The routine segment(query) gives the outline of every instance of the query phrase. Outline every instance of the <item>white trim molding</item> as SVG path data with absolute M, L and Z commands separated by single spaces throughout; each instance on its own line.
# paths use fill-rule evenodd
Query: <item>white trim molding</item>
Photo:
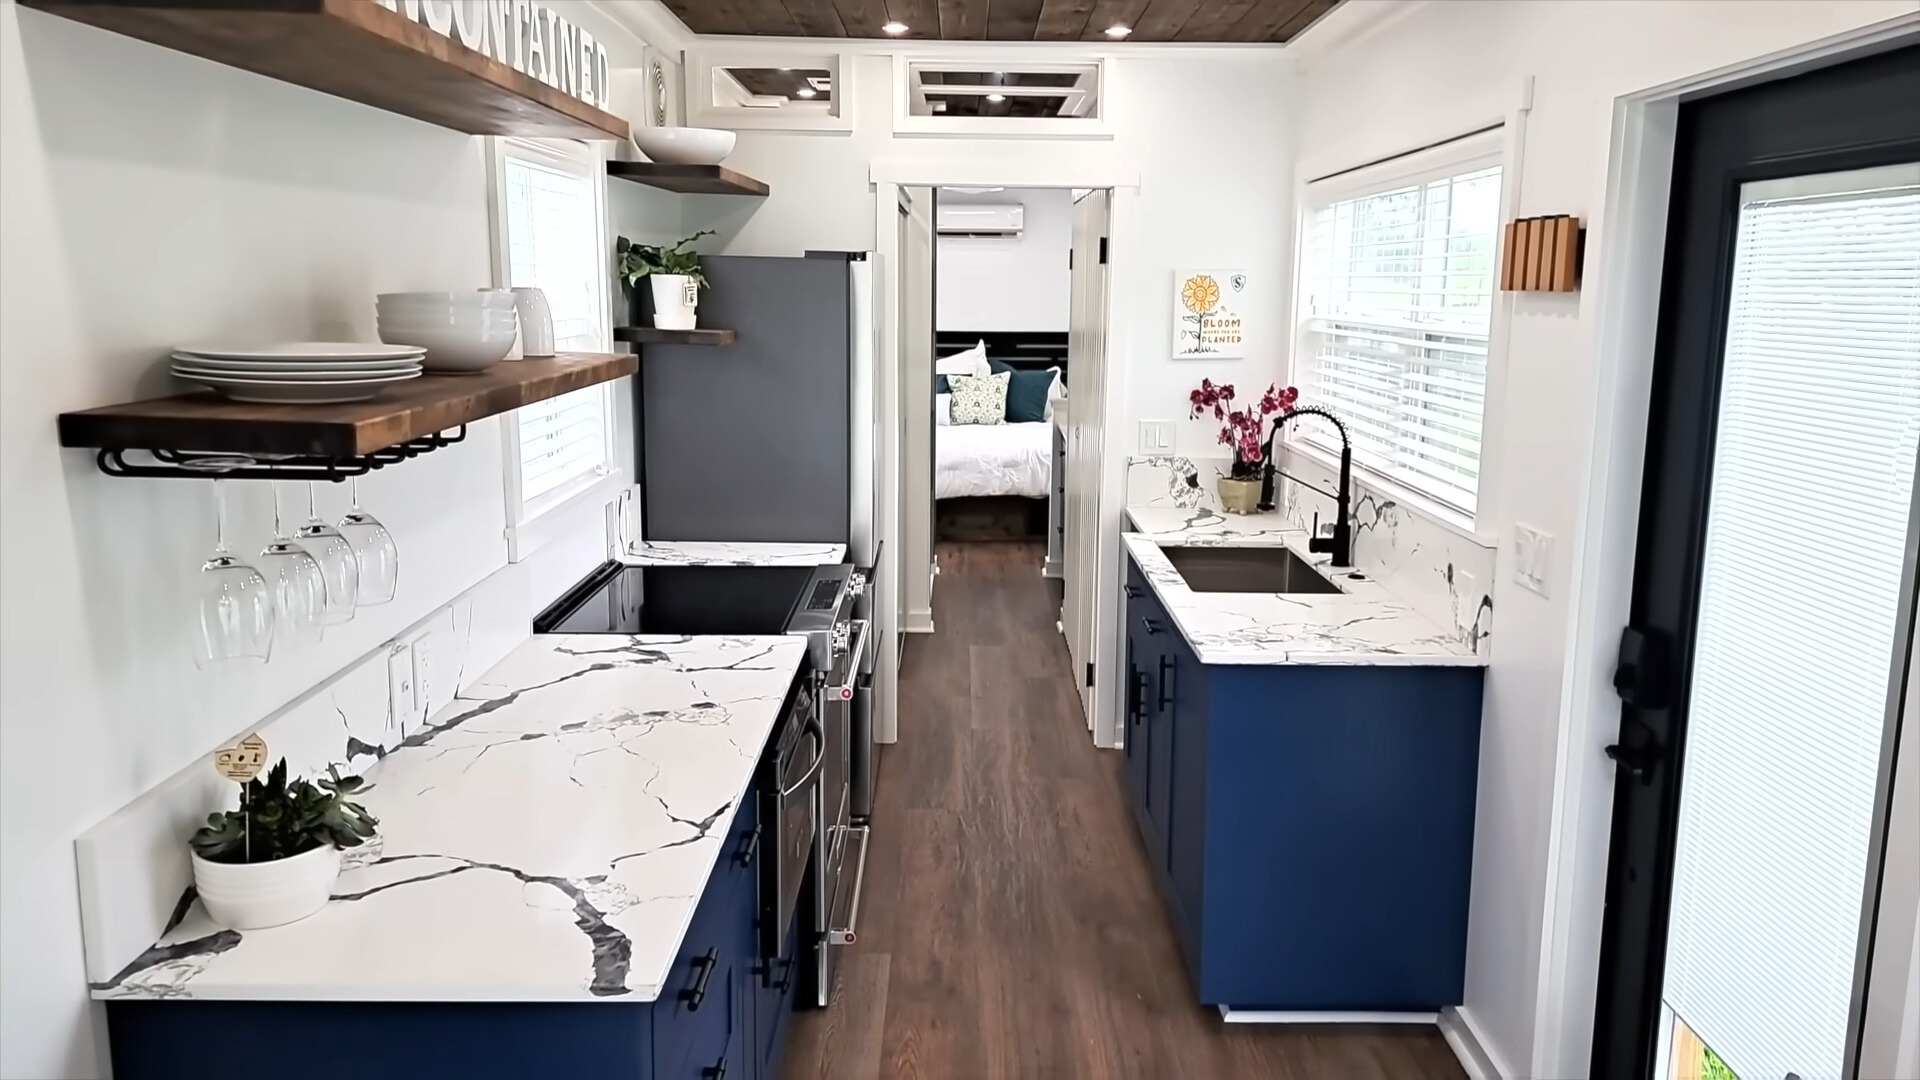
M 1463 1007 L 1450 1006 L 1441 1011 L 1437 1024 L 1439 1030 L 1470 1080 L 1519 1080 L 1492 1052 Z
M 751 49 L 711 45 L 708 38 L 688 50 L 683 70 L 683 109 L 689 125 L 752 131 L 756 130 L 843 135 L 851 135 L 857 91 L 850 54 L 840 49 L 785 44 L 791 39 L 776 39 L 782 44 Z M 830 89 L 827 102 L 786 101 L 778 97 L 755 99 L 758 103 L 720 105 L 715 100 L 715 77 L 727 76 L 726 69 L 773 67 L 829 71 Z
M 1111 56 L 1025 58 L 977 46 L 964 51 L 952 49 L 895 53 L 893 79 L 893 134 L 912 137 L 1021 137 L 1063 139 L 1110 139 L 1114 137 L 1112 96 L 1115 91 L 1115 65 Z M 1093 88 L 1062 88 L 1004 87 L 1006 94 L 1037 94 L 1043 92 L 1067 97 L 1070 114 L 1057 117 L 1009 117 L 929 115 L 915 112 L 916 98 L 924 96 L 924 89 L 913 76 L 915 69 L 981 73 L 1001 72 L 1078 75 L 1082 82 L 1091 76 Z M 991 87 L 960 87 L 985 93 Z

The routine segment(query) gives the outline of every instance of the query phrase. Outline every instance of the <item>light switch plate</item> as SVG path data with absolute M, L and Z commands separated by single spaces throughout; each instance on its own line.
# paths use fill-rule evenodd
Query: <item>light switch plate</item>
M 1175 422 L 1171 420 L 1141 420 L 1139 424 L 1138 443 L 1138 453 L 1147 456 L 1171 456 L 1173 452 L 1174 432 Z
M 397 643 L 389 650 L 388 665 L 390 703 L 390 717 L 398 723 L 412 716 L 416 707 L 413 648 L 409 645 Z
M 1551 563 L 1552 535 L 1526 524 L 1515 523 L 1514 532 L 1514 579 L 1523 587 L 1543 596 L 1547 595 L 1546 581 Z

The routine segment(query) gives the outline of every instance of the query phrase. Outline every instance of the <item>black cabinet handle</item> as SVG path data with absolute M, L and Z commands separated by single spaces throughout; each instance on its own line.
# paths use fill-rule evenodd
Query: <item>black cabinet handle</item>
M 1149 617 L 1143 617 L 1142 622 L 1146 632 L 1150 635 L 1158 635 L 1164 632 L 1165 627 L 1159 620 Z
M 745 868 L 753 866 L 756 860 L 762 832 L 761 826 L 756 824 L 753 830 L 747 836 L 740 851 L 736 853 L 735 861 L 740 867 Z
M 1142 594 L 1139 588 L 1129 583 L 1123 585 L 1123 593 L 1126 598 L 1131 599 L 1137 598 Z
M 770 967 L 777 966 L 782 970 L 782 976 L 770 985 L 778 992 L 784 993 L 792 984 L 794 971 L 797 965 L 797 960 L 784 958 L 773 961 Z
M 1131 691 L 1129 705 L 1129 715 L 1133 723 L 1138 723 L 1145 708 L 1145 701 L 1147 677 L 1146 673 L 1130 667 Z
M 701 1069 L 701 1080 L 723 1080 L 726 1075 L 728 1064 L 724 1056 L 713 1065 Z
M 695 958 L 692 962 L 697 971 L 692 985 L 679 992 L 679 999 L 687 1005 L 689 1011 L 697 1011 L 706 996 L 709 982 L 718 965 L 718 948 L 711 948 L 702 956 Z
M 1172 680 L 1171 675 L 1175 662 L 1172 657 L 1163 655 L 1159 659 L 1160 672 L 1159 679 L 1158 710 L 1164 713 L 1172 704 Z

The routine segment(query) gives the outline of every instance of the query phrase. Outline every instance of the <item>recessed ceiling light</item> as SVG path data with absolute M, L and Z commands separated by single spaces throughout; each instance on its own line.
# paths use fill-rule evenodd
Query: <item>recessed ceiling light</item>
M 1006 101 L 1006 95 L 999 93 L 992 93 L 985 96 L 988 102 L 997 103 Z
M 1116 24 L 1105 29 L 1105 34 L 1110 37 L 1117 38 L 1123 38 L 1127 36 L 1132 32 L 1131 28 L 1123 24 Z
M 797 96 L 803 98 L 812 98 L 816 96 L 816 91 L 810 87 L 801 87 L 796 92 Z
M 890 21 L 882 26 L 883 33 L 896 36 L 904 34 L 910 29 L 907 25 L 898 21 Z

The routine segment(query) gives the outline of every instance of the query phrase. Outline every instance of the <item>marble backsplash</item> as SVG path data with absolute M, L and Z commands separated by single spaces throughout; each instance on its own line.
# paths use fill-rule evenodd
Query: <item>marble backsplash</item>
M 1405 508 L 1356 474 L 1353 485 L 1354 563 L 1423 615 L 1452 630 L 1460 642 L 1480 655 L 1489 654 L 1493 614 L 1492 589 L 1498 549 L 1467 537 Z M 1125 498 L 1128 506 L 1174 507 L 1219 512 L 1215 481 L 1229 472 L 1230 457 L 1190 457 L 1130 457 Z M 1334 518 L 1334 499 L 1283 478 L 1276 507 L 1300 530 L 1310 529 L 1316 512 L 1324 524 Z M 1283 467 L 1308 483 L 1335 491 L 1338 473 L 1315 460 L 1290 453 Z

